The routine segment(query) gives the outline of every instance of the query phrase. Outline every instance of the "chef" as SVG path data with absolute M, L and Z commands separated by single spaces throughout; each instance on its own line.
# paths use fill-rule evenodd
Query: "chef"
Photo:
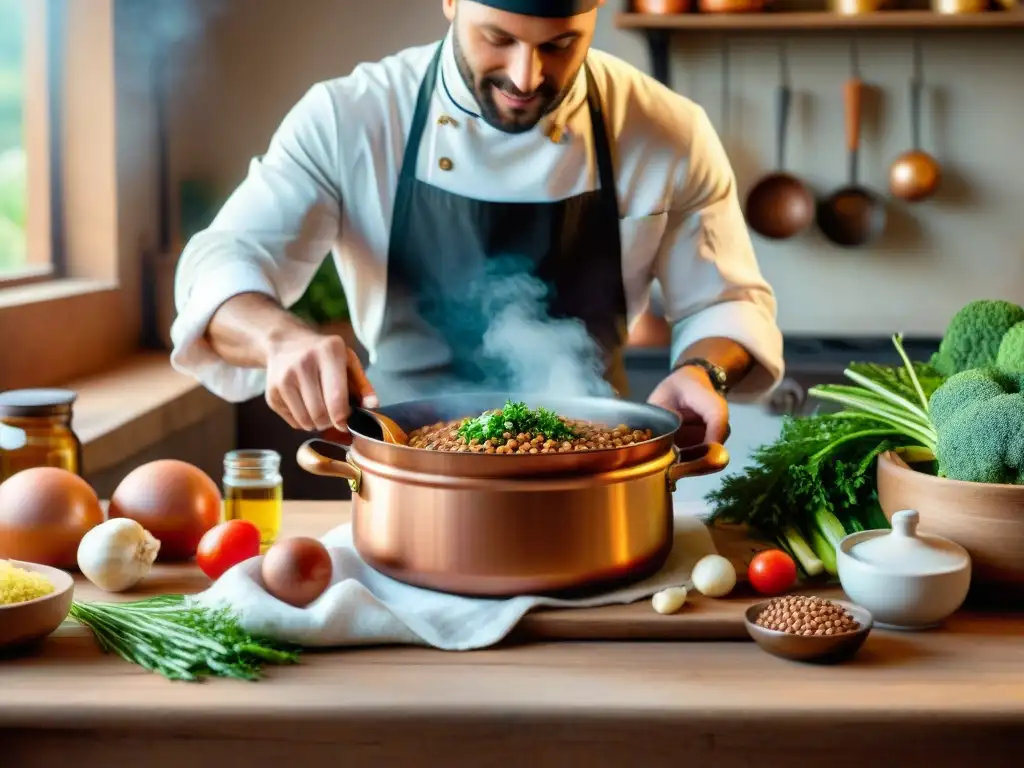
M 780 380 L 783 364 L 774 293 L 759 270 L 738 201 L 734 174 L 705 111 L 630 65 L 591 47 L 601 0 L 442 0 L 451 28 L 441 42 L 413 47 L 312 87 L 296 104 L 209 228 L 193 237 L 179 259 L 172 364 L 230 402 L 264 394 L 270 407 L 297 430 L 344 428 L 352 397 L 367 406 L 476 387 L 516 388 L 515 368 L 488 364 L 488 327 L 498 310 L 486 286 L 520 275 L 544 286 L 543 302 L 552 328 L 585 335 L 599 353 L 601 375 L 618 393 L 627 391 L 623 355 L 630 327 L 649 306 L 652 284 L 657 279 L 672 332 L 671 370 L 649 399 L 694 421 L 706 440 L 720 441 L 728 434 L 728 397 L 741 401 L 759 398 Z M 326 257 L 333 258 L 343 285 L 355 333 L 370 355 L 366 374 L 338 336 L 321 334 L 289 313 Z M 504 311 L 539 299 L 533 287 L 505 297 Z

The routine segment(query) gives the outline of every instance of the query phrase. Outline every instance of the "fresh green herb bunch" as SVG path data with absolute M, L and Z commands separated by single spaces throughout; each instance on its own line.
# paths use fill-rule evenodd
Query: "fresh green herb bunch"
M 893 343 L 904 364 L 892 367 L 868 363 L 850 363 L 844 374 L 853 384 L 829 384 L 812 387 L 810 395 L 838 406 L 838 411 L 785 419 L 780 438 L 755 450 L 744 472 L 726 476 L 720 486 L 708 496 L 714 521 L 744 524 L 792 554 L 805 575 L 836 574 L 835 549 L 842 536 L 868 528 L 889 528 L 878 504 L 875 471 L 877 456 L 888 450 L 895 450 L 912 463 L 929 462 L 934 472 L 937 436 L 929 415 L 929 398 L 945 380 L 932 366 L 908 359 L 899 334 L 893 336 Z
M 555 413 L 545 408 L 529 409 L 525 403 L 508 400 L 502 410 L 483 414 L 476 418 L 464 420 L 458 430 L 459 436 L 468 440 L 476 439 L 482 442 L 502 439 L 505 432 L 517 435 L 522 433 L 543 434 L 548 439 L 559 441 L 573 440 L 577 437 L 576 432 Z
M 253 636 L 243 629 L 227 608 L 214 610 L 188 605 L 183 595 L 167 595 L 138 601 L 121 603 L 73 603 L 70 617 L 92 630 L 103 652 L 115 653 L 124 659 L 172 680 L 197 681 L 212 676 L 258 681 L 264 664 L 290 664 L 298 662 L 298 650 Z

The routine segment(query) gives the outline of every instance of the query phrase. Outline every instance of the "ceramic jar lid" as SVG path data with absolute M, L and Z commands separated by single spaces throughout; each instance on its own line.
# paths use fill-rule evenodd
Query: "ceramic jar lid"
M 892 515 L 892 531 L 864 540 L 851 547 L 850 555 L 862 562 L 893 573 L 906 574 L 932 574 L 958 570 L 968 565 L 970 561 L 969 555 L 963 547 L 943 537 L 918 533 L 919 513 L 913 510 L 901 510 Z

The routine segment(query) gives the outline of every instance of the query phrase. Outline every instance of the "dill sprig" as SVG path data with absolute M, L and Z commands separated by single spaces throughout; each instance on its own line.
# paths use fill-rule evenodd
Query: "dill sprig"
M 172 680 L 195 681 L 214 676 L 246 680 L 259 680 L 264 664 L 292 664 L 298 661 L 299 650 L 252 635 L 243 629 L 228 608 L 212 609 L 189 605 L 183 595 L 167 595 L 131 602 L 115 603 L 93 602 L 74 602 L 71 608 L 71 617 L 91 630 L 102 650 L 107 653 L 115 653 L 124 659 Z

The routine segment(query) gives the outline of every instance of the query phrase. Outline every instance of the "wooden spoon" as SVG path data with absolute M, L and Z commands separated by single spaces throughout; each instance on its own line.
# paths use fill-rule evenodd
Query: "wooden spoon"
M 347 373 L 351 412 L 349 420 L 357 431 L 369 437 L 375 437 L 378 428 L 384 442 L 396 445 L 408 445 L 409 439 L 405 431 L 389 417 L 362 406 L 362 398 L 373 390 L 355 354 L 349 356 Z

